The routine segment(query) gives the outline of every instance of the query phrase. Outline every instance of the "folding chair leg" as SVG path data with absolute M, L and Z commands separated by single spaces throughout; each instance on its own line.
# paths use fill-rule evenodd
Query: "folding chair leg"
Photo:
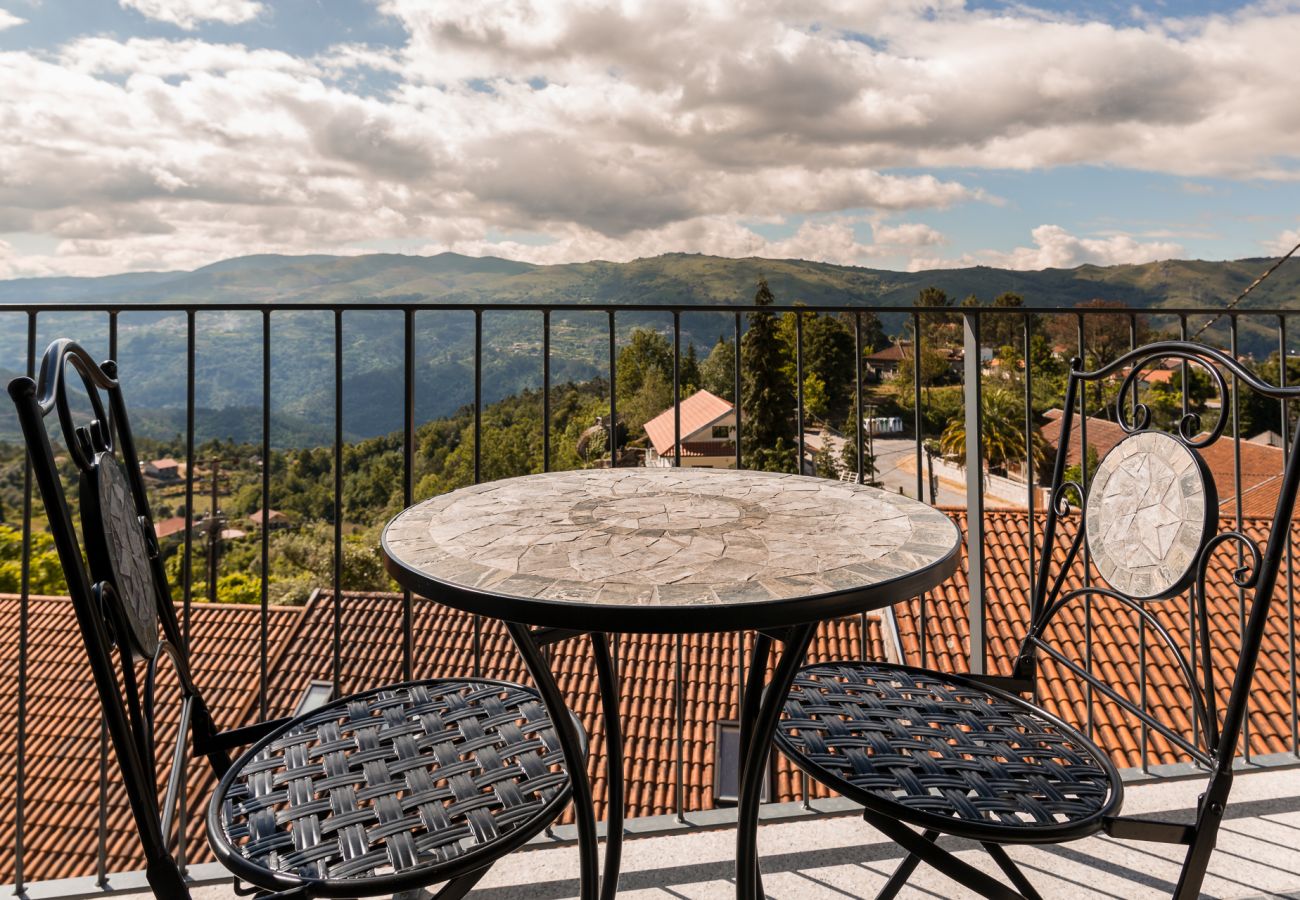
M 1200 897 L 1205 874 L 1217 840 L 1217 833 L 1222 814 L 1221 808 L 1217 811 L 1210 811 L 1214 818 L 1208 822 L 1204 816 L 1198 824 L 1196 833 L 1188 849 L 1178 883 L 1173 895 L 1174 900 L 1195 900 Z
M 909 853 L 890 877 L 886 884 L 877 895 L 876 900 L 893 900 L 905 885 L 917 867 L 921 860 L 915 853 Z M 938 831 L 928 830 L 923 835 L 924 839 L 932 843 L 937 839 Z
M 985 849 L 1011 881 L 1016 888 L 1029 900 L 1042 900 L 1041 896 L 1006 852 L 1002 846 L 992 843 L 981 843 Z
M 866 821 L 902 847 L 918 857 L 941 873 L 990 900 L 1025 900 L 1024 896 L 989 875 L 957 857 L 898 821 L 887 816 L 876 816 L 869 813 L 863 817 Z

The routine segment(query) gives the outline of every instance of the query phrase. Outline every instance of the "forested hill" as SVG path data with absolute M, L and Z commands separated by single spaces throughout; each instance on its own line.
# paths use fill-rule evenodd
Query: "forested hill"
M 345 302 L 362 308 L 343 315 L 343 433 L 348 441 L 385 434 L 402 427 L 403 323 L 401 313 L 363 308 L 384 301 L 483 303 L 502 307 L 483 316 L 482 398 L 488 403 L 541 385 L 541 315 L 510 309 L 516 304 L 607 303 L 630 307 L 617 317 L 620 341 L 637 326 L 667 331 L 670 315 L 635 311 L 637 304 L 730 304 L 751 302 L 757 280 L 766 276 L 779 306 L 799 302 L 862 307 L 910 306 L 924 287 L 936 286 L 958 301 L 973 294 L 985 302 L 1006 291 L 1022 295 L 1027 306 L 1068 306 L 1098 298 L 1146 309 L 1185 305 L 1219 310 L 1268 265 L 1262 258 L 1225 262 L 1169 261 L 1139 265 L 1019 271 L 980 267 L 907 273 L 802 261 L 672 254 L 624 263 L 596 262 L 548 266 L 447 254 L 428 257 L 378 254 L 359 256 L 253 256 L 227 260 L 190 272 L 124 274 L 99 278 L 0 280 L 0 380 L 26 366 L 26 318 L 2 311 L 4 304 L 96 302 L 195 304 Z M 311 446 L 333 440 L 335 322 L 330 312 L 293 310 L 271 316 L 272 440 L 278 446 Z M 195 404 L 198 436 L 260 441 L 262 317 L 255 312 L 213 311 L 196 316 Z M 183 313 L 146 311 L 119 316 L 119 359 L 141 433 L 167 440 L 184 428 L 187 323 Z M 427 311 L 416 316 L 416 416 L 421 421 L 449 415 L 474 398 L 474 317 L 471 313 Z M 554 383 L 586 380 L 607 373 L 607 317 L 578 311 L 552 314 L 551 372 Z M 97 356 L 108 355 L 106 315 L 62 310 L 38 317 L 38 348 L 60 335 L 79 339 Z M 1243 303 L 1243 309 L 1293 306 L 1300 293 L 1300 263 L 1284 265 Z M 693 344 L 702 355 L 734 327 L 729 313 L 686 313 L 681 316 L 683 350 Z M 1266 355 L 1277 346 L 1272 322 L 1242 320 L 1241 351 Z M 14 417 L 0 414 L 0 440 L 16 437 Z M 1173 331 L 1177 320 L 1154 316 L 1152 327 Z M 890 333 L 902 326 L 896 316 L 883 322 Z
M 248 256 L 223 261 L 189 272 L 143 273 L 91 278 L 41 278 L 0 281 L 0 303 L 100 301 L 189 303 L 429 301 L 499 303 L 729 303 L 749 300 L 757 277 L 766 275 L 778 300 L 875 305 L 909 305 L 920 289 L 933 284 L 960 298 L 972 294 L 987 298 L 1008 290 L 1022 294 L 1032 306 L 1069 305 L 1100 297 L 1141 307 L 1198 306 L 1217 308 L 1232 298 L 1266 267 L 1267 259 L 1249 259 L 1217 262 L 1173 260 L 1134 265 L 1019 271 L 985 267 L 899 272 L 797 260 L 735 259 L 691 254 L 670 254 L 620 263 L 598 261 L 558 265 L 536 265 L 490 257 L 476 258 L 447 253 L 426 257 L 386 254 L 354 256 Z M 1251 296 L 1247 308 L 1290 306 L 1300 291 L 1300 266 L 1283 266 Z

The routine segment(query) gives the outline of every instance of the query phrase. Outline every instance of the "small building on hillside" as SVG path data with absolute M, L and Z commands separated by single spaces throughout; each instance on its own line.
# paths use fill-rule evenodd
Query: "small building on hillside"
M 705 390 L 700 390 L 680 402 L 681 466 L 686 467 L 735 468 L 736 417 L 733 404 Z M 644 427 L 651 444 L 646 456 L 645 465 L 649 467 L 670 467 L 674 464 L 675 434 L 674 411 L 671 407 L 646 423 Z
M 877 380 L 885 376 L 891 376 L 897 373 L 903 361 L 910 358 L 912 352 L 911 348 L 912 342 L 908 340 L 898 340 L 888 347 L 863 357 L 864 363 Z
M 280 528 L 286 527 L 289 523 L 288 519 L 285 514 L 280 511 L 272 509 L 264 511 L 259 509 L 248 516 L 248 519 L 254 526 L 263 527 L 264 520 L 267 528 L 274 530 Z
M 169 483 L 180 481 L 183 476 L 184 468 L 180 462 L 172 458 L 164 458 L 145 462 L 141 465 L 143 475 L 160 482 Z

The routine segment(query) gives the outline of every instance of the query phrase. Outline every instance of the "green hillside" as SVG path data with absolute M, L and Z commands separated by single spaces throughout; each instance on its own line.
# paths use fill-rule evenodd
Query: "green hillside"
M 1266 268 L 1268 260 L 1167 261 L 1138 265 L 1018 271 L 981 267 L 906 273 L 802 261 L 672 254 L 620 263 L 598 261 L 549 266 L 448 254 L 426 257 L 384 254 L 342 257 L 258 255 L 227 260 L 189 272 L 141 273 L 95 278 L 0 280 L 0 371 L 21 371 L 25 364 L 25 316 L 4 312 L 2 306 L 29 303 L 121 302 L 194 304 L 347 302 L 363 308 L 344 314 L 344 435 L 351 439 L 387 433 L 400 426 L 403 389 L 401 313 L 363 309 L 368 304 L 398 301 L 496 304 L 504 309 L 484 314 L 483 396 L 489 402 L 541 385 L 541 315 L 509 310 L 514 304 L 603 303 L 629 306 L 618 318 L 620 338 L 637 326 L 668 329 L 671 315 L 632 311 L 639 303 L 730 304 L 750 302 L 757 278 L 766 276 L 779 302 L 872 307 L 911 304 L 921 289 L 934 284 L 958 299 L 974 294 L 986 300 L 1008 290 L 1023 295 L 1028 306 L 1068 306 L 1098 298 L 1150 310 L 1153 328 L 1174 331 L 1177 319 L 1157 315 L 1161 308 L 1185 306 L 1220 309 Z M 199 435 L 260 440 L 261 372 L 261 316 L 216 310 L 196 316 L 196 399 Z M 333 437 L 334 320 L 329 312 L 277 312 L 272 318 L 272 409 L 276 443 L 286 446 L 317 442 Z M 183 422 L 186 328 L 183 313 L 124 313 L 119 320 L 120 360 L 143 428 L 159 437 L 170 437 Z M 417 314 L 417 418 L 443 417 L 473 399 L 473 315 L 465 312 L 428 311 Z M 555 382 L 596 377 L 607 365 L 606 317 L 600 313 L 562 312 L 553 314 L 552 371 Z M 107 354 L 107 319 L 102 313 L 60 312 L 40 316 L 38 345 L 60 335 L 76 336 L 100 355 Z M 1241 308 L 1298 308 L 1300 264 L 1283 265 Z M 693 342 L 702 353 L 733 327 L 730 314 L 687 313 L 682 316 L 683 346 Z M 1243 320 L 1239 344 L 1244 351 L 1267 355 L 1277 344 L 1272 322 Z M 12 417 L 0 416 L 0 437 L 13 435 Z M 1206 339 L 1227 342 L 1222 326 Z M 890 331 L 902 326 L 898 318 L 885 319 Z

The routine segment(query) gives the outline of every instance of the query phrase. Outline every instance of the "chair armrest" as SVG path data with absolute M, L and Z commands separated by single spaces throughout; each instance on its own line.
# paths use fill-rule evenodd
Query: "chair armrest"
M 212 752 L 230 750 L 253 743 L 290 721 L 291 716 L 278 719 L 269 720 L 238 728 L 231 729 L 214 734 L 206 746 L 195 746 L 196 755 L 205 755 Z
M 1135 817 L 1109 817 L 1103 820 L 1104 831 L 1110 836 L 1120 839 L 1190 845 L 1196 829 L 1192 826 L 1158 820 Z

